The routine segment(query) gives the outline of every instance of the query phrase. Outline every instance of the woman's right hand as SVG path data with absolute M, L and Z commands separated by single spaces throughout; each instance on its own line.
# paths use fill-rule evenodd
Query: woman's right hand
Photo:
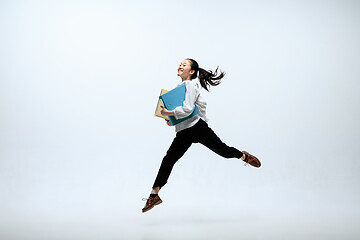
M 165 120 L 168 126 L 172 126 L 170 120 L 166 119 Z

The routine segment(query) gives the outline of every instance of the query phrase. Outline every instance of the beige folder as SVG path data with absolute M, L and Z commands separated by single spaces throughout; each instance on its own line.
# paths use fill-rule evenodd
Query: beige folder
M 155 116 L 169 120 L 168 116 L 164 116 L 161 114 L 161 110 L 162 110 L 161 106 L 164 106 L 161 100 L 159 98 L 157 105 L 155 113 Z M 168 92 L 168 90 L 162 89 L 161 90 L 160 95 L 164 94 Z

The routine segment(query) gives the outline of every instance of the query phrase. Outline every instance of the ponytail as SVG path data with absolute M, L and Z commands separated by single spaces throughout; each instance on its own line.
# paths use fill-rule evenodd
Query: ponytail
M 211 86 L 216 86 L 220 84 L 221 83 L 221 79 L 224 77 L 225 73 L 221 71 L 219 75 L 217 73 L 219 67 L 218 66 L 213 74 L 211 70 L 208 71 L 201 68 L 199 68 L 199 75 L 198 77 L 200 81 L 201 86 L 207 90 L 208 91 L 209 91 L 208 88 L 211 84 Z
M 186 60 L 189 60 L 191 65 L 191 69 L 195 71 L 195 73 L 190 77 L 193 79 L 194 79 L 198 76 L 201 86 L 208 91 L 209 91 L 209 86 L 216 86 L 220 84 L 221 83 L 221 79 L 225 76 L 225 72 L 224 72 L 220 70 L 220 72 L 218 75 L 218 68 L 220 67 L 217 67 L 214 73 L 210 70 L 208 70 L 208 71 L 202 68 L 200 68 L 198 64 L 195 60 L 187 58 L 189 59 Z

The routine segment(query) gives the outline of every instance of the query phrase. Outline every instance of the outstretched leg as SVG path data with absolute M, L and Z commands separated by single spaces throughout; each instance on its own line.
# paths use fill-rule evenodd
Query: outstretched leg
M 208 123 L 204 122 L 203 123 L 200 130 L 199 137 L 199 142 L 213 151 L 219 155 L 225 158 L 241 158 L 243 155 L 243 153 L 237 149 L 233 147 L 231 147 L 222 142 L 221 140 L 215 133 L 207 124 Z
M 258 159 L 258 158 L 245 151 L 240 151 L 236 148 L 227 146 L 226 144 L 222 142 L 220 138 L 216 135 L 212 129 L 208 127 L 207 123 L 203 122 L 202 121 L 202 125 L 200 129 L 199 138 L 199 142 L 201 143 L 216 153 L 225 158 L 242 158 L 240 159 L 246 162 L 246 163 L 258 168 L 261 166 L 261 162 Z

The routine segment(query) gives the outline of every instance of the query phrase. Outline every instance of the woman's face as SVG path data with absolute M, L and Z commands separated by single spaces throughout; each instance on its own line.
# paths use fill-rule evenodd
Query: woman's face
M 191 69 L 190 61 L 188 60 L 183 60 L 179 66 L 177 75 L 181 77 L 184 80 L 191 80 L 191 75 L 194 74 L 195 71 Z

